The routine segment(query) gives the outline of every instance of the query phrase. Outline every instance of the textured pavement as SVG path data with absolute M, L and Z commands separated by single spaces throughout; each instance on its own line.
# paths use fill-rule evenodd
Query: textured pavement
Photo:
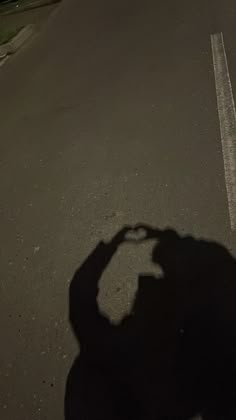
M 235 1 L 204 1 L 160 2 L 122 1 L 118 2 L 69 0 L 63 2 L 50 17 L 44 29 L 0 69 L 0 194 L 1 235 L 0 256 L 0 328 L 2 335 L 0 354 L 0 420 L 62 420 L 65 382 L 69 370 L 78 349 L 68 322 L 68 287 L 74 272 L 101 239 L 109 239 L 125 224 L 144 222 L 161 227 L 171 226 L 180 232 L 217 240 L 236 252 L 235 236 L 230 228 L 211 51 L 210 34 L 223 31 L 232 85 L 236 90 Z M 153 270 L 148 257 L 150 250 L 148 245 L 122 248 L 103 277 L 98 300 L 102 310 L 116 323 L 131 309 L 139 272 Z

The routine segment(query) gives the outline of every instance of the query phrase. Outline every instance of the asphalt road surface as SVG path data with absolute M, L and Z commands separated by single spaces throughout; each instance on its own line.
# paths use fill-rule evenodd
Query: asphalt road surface
M 143 222 L 162 228 L 170 226 L 179 232 L 216 240 L 236 252 L 235 234 L 231 226 L 217 105 L 210 34 L 223 32 L 232 87 L 236 92 L 236 6 L 233 0 L 161 2 L 91 0 L 87 1 L 64 0 L 50 18 L 44 29 L 0 69 L 0 210 L 1 218 L 0 327 L 1 335 L 0 358 L 0 420 L 62 420 L 66 378 L 78 349 L 68 319 L 68 288 L 74 272 L 100 240 L 111 238 L 123 225 Z M 148 261 L 149 248 L 145 246 L 122 248 L 104 275 L 98 300 L 101 309 L 114 323 L 131 310 L 139 272 L 153 270 Z M 232 202 L 231 211 L 236 211 Z

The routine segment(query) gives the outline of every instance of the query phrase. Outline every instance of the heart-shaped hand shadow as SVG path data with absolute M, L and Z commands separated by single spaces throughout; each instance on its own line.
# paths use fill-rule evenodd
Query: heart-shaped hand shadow
M 139 242 L 145 240 L 147 238 L 147 234 L 144 228 L 141 228 L 137 227 L 139 228 L 134 228 L 129 230 L 126 235 L 126 240 L 128 241 Z

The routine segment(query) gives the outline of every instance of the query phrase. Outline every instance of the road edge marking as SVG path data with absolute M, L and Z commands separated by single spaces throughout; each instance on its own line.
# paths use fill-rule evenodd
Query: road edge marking
M 1 59 L 0 60 L 0 67 L 3 66 L 8 59 L 10 57 L 7 55 Z
M 233 95 L 227 60 L 224 44 L 223 33 L 219 33 L 211 34 L 211 42 L 213 61 L 217 102 L 219 120 L 220 124 L 220 128 L 223 158 L 224 162 L 225 181 L 226 185 L 230 223 L 232 232 L 236 230 L 236 118 L 235 105 Z

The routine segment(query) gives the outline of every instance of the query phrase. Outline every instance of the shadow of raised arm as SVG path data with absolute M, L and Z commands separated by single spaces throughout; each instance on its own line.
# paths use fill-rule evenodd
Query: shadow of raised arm
M 81 341 L 83 343 L 89 334 L 98 334 L 97 327 L 103 322 L 107 322 L 98 312 L 97 304 L 98 284 L 103 272 L 111 260 L 119 245 L 126 241 L 126 234 L 132 229 L 128 227 L 125 227 L 117 233 L 110 242 L 100 242 L 75 273 L 71 282 L 69 296 L 70 306 L 69 310 L 70 314 L 70 321 L 75 334 Z

